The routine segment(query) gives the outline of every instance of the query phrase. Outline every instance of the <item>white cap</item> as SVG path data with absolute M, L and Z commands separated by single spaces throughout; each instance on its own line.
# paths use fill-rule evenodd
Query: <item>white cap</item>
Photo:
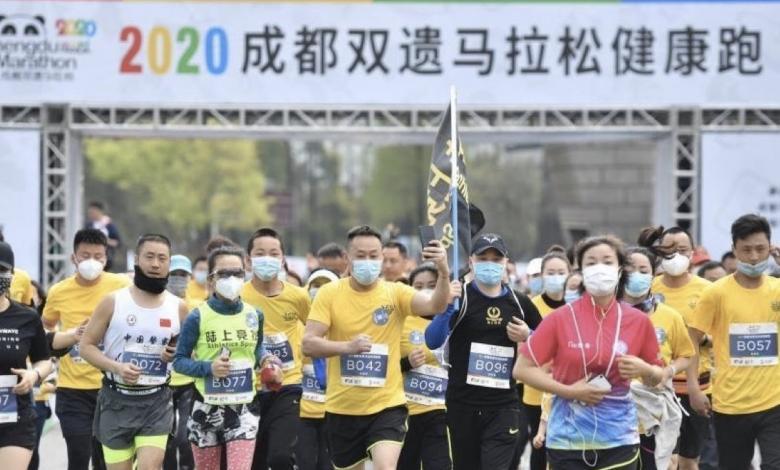
M 526 270 L 526 274 L 529 276 L 537 275 L 541 273 L 542 258 L 533 258 L 528 264 Z

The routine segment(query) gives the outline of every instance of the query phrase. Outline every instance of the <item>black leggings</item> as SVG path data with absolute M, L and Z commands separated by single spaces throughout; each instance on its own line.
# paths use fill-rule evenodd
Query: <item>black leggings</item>
M 88 470 L 90 459 L 92 459 L 92 466 L 93 470 L 105 470 L 106 466 L 103 457 L 101 444 L 91 435 L 77 435 L 65 437 L 68 457 L 68 470 Z

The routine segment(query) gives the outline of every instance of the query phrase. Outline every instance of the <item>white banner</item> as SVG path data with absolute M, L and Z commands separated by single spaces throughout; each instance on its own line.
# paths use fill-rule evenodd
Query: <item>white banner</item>
M 780 148 L 780 135 L 767 133 L 705 133 L 702 138 L 701 199 L 701 243 L 708 249 L 713 260 L 719 260 L 723 253 L 730 250 L 732 245 L 730 231 L 731 225 L 739 216 L 749 213 L 758 213 L 768 218 L 774 232 L 780 231 L 780 178 L 777 173 L 778 163 L 777 149 Z
M 18 103 L 67 102 L 185 104 L 440 104 L 446 101 L 449 84 L 458 86 L 460 102 L 466 105 L 571 106 L 780 105 L 780 3 L 522 4 L 457 4 L 437 3 L 417 4 L 170 2 L 75 2 L 0 1 L 0 99 Z
M 12 131 L 0 130 L 0 226 L 6 241 L 13 247 L 16 266 L 26 270 L 35 281 L 39 278 L 41 193 L 40 180 L 40 132 L 36 130 L 22 131 Z

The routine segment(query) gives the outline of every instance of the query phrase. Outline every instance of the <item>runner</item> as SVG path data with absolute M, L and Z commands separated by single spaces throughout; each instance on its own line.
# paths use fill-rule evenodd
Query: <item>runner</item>
M 196 467 L 200 470 L 219 470 L 222 452 L 226 451 L 227 467 L 231 470 L 250 470 L 258 425 L 258 417 L 251 413 L 248 406 L 255 394 L 256 374 L 252 371 L 258 366 L 270 366 L 270 379 L 280 382 L 283 376 L 275 356 L 265 353 L 262 343 L 263 314 L 240 299 L 245 269 L 243 250 L 235 246 L 223 245 L 211 251 L 208 259 L 209 279 L 209 290 L 215 293 L 208 300 L 190 313 L 185 320 L 177 346 L 174 367 L 177 372 L 195 377 L 196 394 L 192 412 L 187 424 Z
M 207 287 L 208 273 L 207 258 L 204 256 L 200 256 L 194 260 L 192 271 L 192 278 L 187 285 L 186 298 L 191 302 L 199 302 L 204 301 L 208 298 Z
M 439 276 L 433 295 L 419 292 L 404 284 L 387 282 L 379 279 L 382 263 L 382 242 L 380 233 L 367 226 L 360 226 L 351 230 L 347 236 L 351 273 L 349 277 L 323 286 L 317 294 L 303 339 L 303 353 L 313 357 L 328 357 L 326 423 L 333 465 L 337 468 L 363 468 L 363 462 L 370 456 L 375 470 L 396 469 L 406 430 L 407 413 L 400 364 L 400 342 L 404 318 L 410 315 L 430 315 L 445 311 L 449 295 L 449 269 L 445 251 L 437 241 L 423 250 L 424 258 L 435 263 Z
M 662 378 L 658 345 L 652 324 L 644 313 L 617 301 L 622 293 L 625 280 L 622 270 L 626 263 L 626 257 L 620 241 L 612 237 L 591 237 L 580 242 L 577 251 L 577 265 L 582 267 L 586 293 L 581 298 L 554 311 L 545 318 L 525 345 L 521 346 L 521 356 L 514 367 L 514 376 L 526 383 L 555 396 L 548 423 L 546 444 L 549 462 L 554 469 L 637 469 L 639 460 L 639 440 L 636 408 L 629 394 L 629 382 L 637 377 L 650 386 L 656 386 Z M 553 360 L 552 377 L 542 368 Z
M 695 346 L 707 333 L 713 336 L 715 367 L 719 376 L 714 383 L 712 408 L 719 454 L 719 467 L 726 470 L 742 470 L 750 468 L 756 441 L 760 449 L 762 469 L 779 469 L 780 465 L 780 363 L 778 356 L 778 321 L 780 317 L 780 280 L 766 275 L 770 254 L 780 264 L 780 248 L 771 245 L 771 228 L 766 218 L 752 214 L 739 217 L 731 227 L 734 254 L 737 258 L 737 272 L 717 281 L 702 293 L 689 325 Z M 709 414 L 710 406 L 708 401 L 693 404 L 698 412 Z
M 31 278 L 28 273 L 20 268 L 16 267 L 15 266 L 9 292 L 9 299 L 27 306 L 33 306 L 33 301 L 35 293 L 35 289 L 32 283 Z M 5 242 L 5 240 L 1 228 L 0 229 L 0 242 Z
M 443 368 L 434 355 L 424 344 L 424 333 L 432 318 L 412 316 L 406 318 L 401 339 L 401 370 L 404 374 L 404 386 L 409 414 L 407 435 L 399 458 L 398 468 L 402 470 L 417 470 L 423 468 L 427 470 L 448 470 L 452 468 L 445 409 L 445 397 L 447 386 L 448 371 Z M 439 274 L 433 265 L 424 264 L 410 272 L 409 283 L 416 291 L 432 291 L 436 286 Z M 460 297 L 459 283 L 453 297 Z
M 88 324 L 81 341 L 81 353 L 84 359 L 104 372 L 103 384 L 99 394 L 94 426 L 95 437 L 102 443 L 106 465 L 113 470 L 131 470 L 135 459 L 139 470 L 160 469 L 163 462 L 168 436 L 173 424 L 172 391 L 167 385 L 170 378 L 169 362 L 173 359 L 174 345 L 180 330 L 180 321 L 186 317 L 188 311 L 185 302 L 165 290 L 169 277 L 171 244 L 167 237 L 157 234 L 146 234 L 139 238 L 136 247 L 133 285 L 109 295 L 100 302 Z
M 407 260 L 408 256 L 406 247 L 401 243 L 397 241 L 389 241 L 384 244 L 382 252 L 383 254 L 383 261 L 381 277 L 388 282 L 399 282 L 408 283 L 406 268 Z
M 692 237 L 685 231 L 677 226 L 665 230 L 661 227 L 651 227 L 642 231 L 639 238 L 639 244 L 649 248 L 663 256 L 661 264 L 664 274 L 655 278 L 652 287 L 653 292 L 660 296 L 663 302 L 681 314 L 687 325 L 691 323 L 694 309 L 702 292 L 711 283 L 689 272 L 694 245 Z M 683 416 L 678 444 L 679 470 L 697 470 L 703 444 L 709 433 L 709 419 L 694 412 L 691 406 L 692 401 L 702 402 L 710 399 L 704 396 L 709 395 L 712 369 L 711 360 L 711 343 L 708 339 L 702 350 L 703 358 L 697 370 L 693 370 L 693 364 L 689 366 L 689 370 L 680 372 L 674 380 L 675 390 L 684 408 L 688 414 Z M 689 394 L 688 380 L 699 385 Z
M 326 398 L 325 387 L 325 359 L 321 358 L 313 359 L 304 355 L 303 364 L 302 395 L 300 405 L 300 426 L 298 432 L 298 443 L 296 448 L 297 462 L 300 470 L 328 470 L 332 469 L 325 425 L 325 402 Z M 321 267 L 310 274 L 307 287 L 311 300 L 315 299 L 320 287 L 330 282 L 336 282 L 339 278 L 334 272 Z
M 694 354 L 693 346 L 682 316 L 675 310 L 658 300 L 651 289 L 658 258 L 649 250 L 643 247 L 634 247 L 627 251 L 629 265 L 626 269 L 628 276 L 622 300 L 648 314 L 655 330 L 665 368 L 660 390 L 644 390 L 637 395 L 653 401 L 648 406 L 651 415 L 659 416 L 659 410 L 664 411 L 664 403 L 674 414 L 674 418 L 681 422 L 682 415 L 674 398 L 665 394 L 666 390 L 677 371 L 687 369 Z M 656 430 L 654 435 L 647 436 L 642 428 L 640 418 L 640 459 L 643 470 L 667 469 L 673 453 L 680 429 L 679 423 L 674 429 L 669 429 L 672 416 L 662 415 L 663 419 L 651 419 Z
M 0 347 L 4 351 L 0 358 L 0 460 L 5 468 L 13 470 L 26 470 L 31 460 L 36 441 L 35 413 L 31 399 L 33 387 L 41 382 L 52 370 L 47 341 L 39 315 L 34 310 L 10 299 L 9 294 L 15 267 L 14 254 L 10 245 L 0 241 Z M 32 364 L 32 368 L 28 369 L 27 364 L 28 357 Z
M 449 333 L 449 339 L 444 348 L 449 350 L 450 371 L 446 396 L 447 422 L 451 440 L 453 465 L 456 470 L 505 470 L 518 463 L 528 436 L 528 424 L 522 412 L 516 383 L 511 374 L 517 351 L 517 344 L 527 340 L 529 328 L 535 328 L 541 320 L 538 311 L 528 297 L 513 291 L 502 282 L 508 257 L 508 251 L 502 238 L 495 234 L 483 234 L 473 244 L 470 261 L 475 280 L 465 286 L 460 303 L 460 311 L 447 322 L 441 317 L 435 318 L 429 328 L 445 328 Z
M 278 233 L 270 228 L 263 228 L 256 231 L 250 238 L 247 245 L 247 252 L 251 258 L 253 278 L 244 285 L 241 293 L 243 301 L 264 313 L 263 342 L 266 350 L 280 358 L 285 377 L 281 386 L 259 391 L 254 404 L 261 419 L 257 436 L 253 468 L 259 470 L 290 470 L 295 464 L 295 448 L 300 420 L 300 407 L 302 374 L 300 325 L 304 324 L 309 314 L 310 298 L 306 290 L 279 279 L 284 263 L 284 246 Z
M 63 331 L 80 326 L 89 319 L 101 300 L 107 295 L 130 284 L 130 279 L 124 275 L 103 272 L 106 260 L 107 239 L 103 233 L 96 229 L 84 229 L 77 232 L 74 239 L 74 252 L 71 259 L 76 268 L 76 274 L 59 282 L 50 288 L 43 314 L 43 321 L 46 328 L 53 331 L 59 323 Z M 105 468 L 101 446 L 93 436 L 92 428 L 98 393 L 101 386 L 101 373 L 80 356 L 80 350 L 77 344 L 59 363 L 58 381 L 55 408 L 66 443 L 68 455 L 68 470 L 87 470 L 92 457 L 93 467 L 99 470 Z

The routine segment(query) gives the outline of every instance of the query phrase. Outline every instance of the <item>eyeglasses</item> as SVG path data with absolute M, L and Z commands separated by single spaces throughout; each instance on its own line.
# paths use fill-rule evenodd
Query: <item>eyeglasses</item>
M 241 269 L 231 269 L 229 270 L 222 270 L 211 273 L 211 276 L 221 279 L 232 277 L 244 278 L 245 272 Z

